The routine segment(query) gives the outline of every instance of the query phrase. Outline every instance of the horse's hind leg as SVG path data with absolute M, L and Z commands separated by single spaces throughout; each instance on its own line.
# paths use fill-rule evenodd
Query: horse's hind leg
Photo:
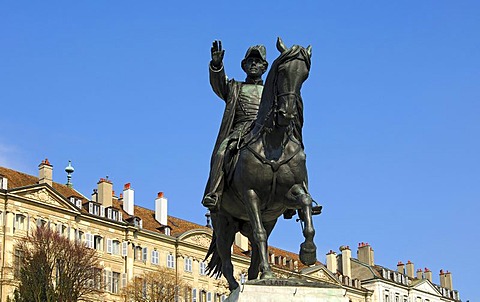
M 220 257 L 222 261 L 222 273 L 228 281 L 230 291 L 232 291 L 239 286 L 238 282 L 234 279 L 233 266 L 231 259 L 231 248 L 235 238 L 235 235 L 238 229 L 238 225 L 231 220 L 224 216 L 218 220 L 214 226 L 215 230 L 223 235 L 217 237 L 216 246 Z
M 312 199 L 310 195 L 307 191 L 305 187 L 301 185 L 294 185 L 291 189 L 289 195 L 293 197 L 295 202 L 300 209 L 299 215 L 304 224 L 303 227 L 303 233 L 305 240 L 301 245 L 299 254 L 301 262 L 306 265 L 312 265 L 317 261 L 316 256 L 316 247 L 313 240 L 315 234 L 315 230 L 313 226 L 312 213 Z

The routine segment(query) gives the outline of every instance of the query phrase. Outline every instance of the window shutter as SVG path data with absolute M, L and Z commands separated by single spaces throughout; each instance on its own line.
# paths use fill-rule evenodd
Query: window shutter
M 108 271 L 107 274 L 108 272 L 108 291 L 112 292 L 113 290 L 113 282 L 112 277 L 113 279 L 113 275 L 112 271 Z
M 145 247 L 143 248 L 142 249 L 142 260 L 145 261 L 147 260 L 147 248 Z
M 30 229 L 30 218 L 28 213 L 27 216 L 26 227 L 27 233 L 28 233 Z
M 113 209 L 109 208 L 107 210 L 107 217 L 108 219 L 112 219 L 112 210 Z
M 122 282 L 121 284 L 122 288 L 127 286 L 127 275 L 126 273 L 122 273 L 122 279 L 121 283 Z
M 119 216 L 118 221 L 122 222 L 123 220 L 123 213 L 119 212 Z
M 122 242 L 122 256 L 125 256 L 123 257 L 127 256 L 128 242 L 124 241 L 126 242 Z
M 112 254 L 112 241 L 111 239 L 107 239 L 106 244 L 107 242 L 107 253 Z

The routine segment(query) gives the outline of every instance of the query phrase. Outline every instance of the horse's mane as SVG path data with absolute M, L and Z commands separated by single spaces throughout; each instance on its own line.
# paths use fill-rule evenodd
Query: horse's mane
M 275 125 L 274 113 L 274 109 L 276 105 L 276 85 L 279 66 L 288 61 L 301 56 L 301 59 L 305 61 L 307 65 L 307 69 L 310 69 L 310 57 L 304 47 L 295 45 L 289 49 L 280 54 L 280 55 L 272 64 L 266 79 L 258 112 L 256 122 L 263 129 L 267 131 L 271 131 Z M 297 103 L 298 114 L 293 126 L 294 135 L 300 142 L 302 141 L 303 113 L 303 103 L 300 97 Z

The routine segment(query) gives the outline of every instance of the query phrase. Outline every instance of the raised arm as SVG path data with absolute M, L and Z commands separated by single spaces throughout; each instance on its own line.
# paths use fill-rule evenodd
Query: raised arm
M 209 65 L 209 73 L 210 83 L 214 92 L 222 99 L 226 102 L 228 97 L 229 92 L 228 79 L 225 73 L 223 63 L 223 59 L 225 50 L 222 49 L 221 41 L 215 40 L 212 44 L 211 51 L 211 55 L 212 59 Z

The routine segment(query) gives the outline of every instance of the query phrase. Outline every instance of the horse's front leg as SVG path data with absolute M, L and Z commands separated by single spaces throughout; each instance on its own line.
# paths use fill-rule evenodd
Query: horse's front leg
M 268 262 L 267 240 L 268 236 L 267 232 L 264 227 L 262 221 L 261 217 L 260 206 L 261 202 L 254 190 L 250 189 L 245 192 L 244 201 L 245 199 L 247 213 L 249 218 L 252 229 L 252 237 L 254 241 L 253 244 L 257 245 L 259 260 L 259 266 L 261 274 L 260 277 L 262 279 L 275 277 Z
M 301 245 L 299 254 L 301 262 L 306 265 L 313 265 L 317 261 L 316 256 L 316 247 L 313 241 L 315 233 L 315 230 L 313 226 L 312 211 L 312 199 L 310 195 L 307 191 L 305 187 L 301 185 L 293 185 L 288 195 L 290 200 L 293 202 L 288 205 L 295 206 L 300 209 L 299 215 L 304 224 L 303 227 L 303 233 L 305 240 Z

